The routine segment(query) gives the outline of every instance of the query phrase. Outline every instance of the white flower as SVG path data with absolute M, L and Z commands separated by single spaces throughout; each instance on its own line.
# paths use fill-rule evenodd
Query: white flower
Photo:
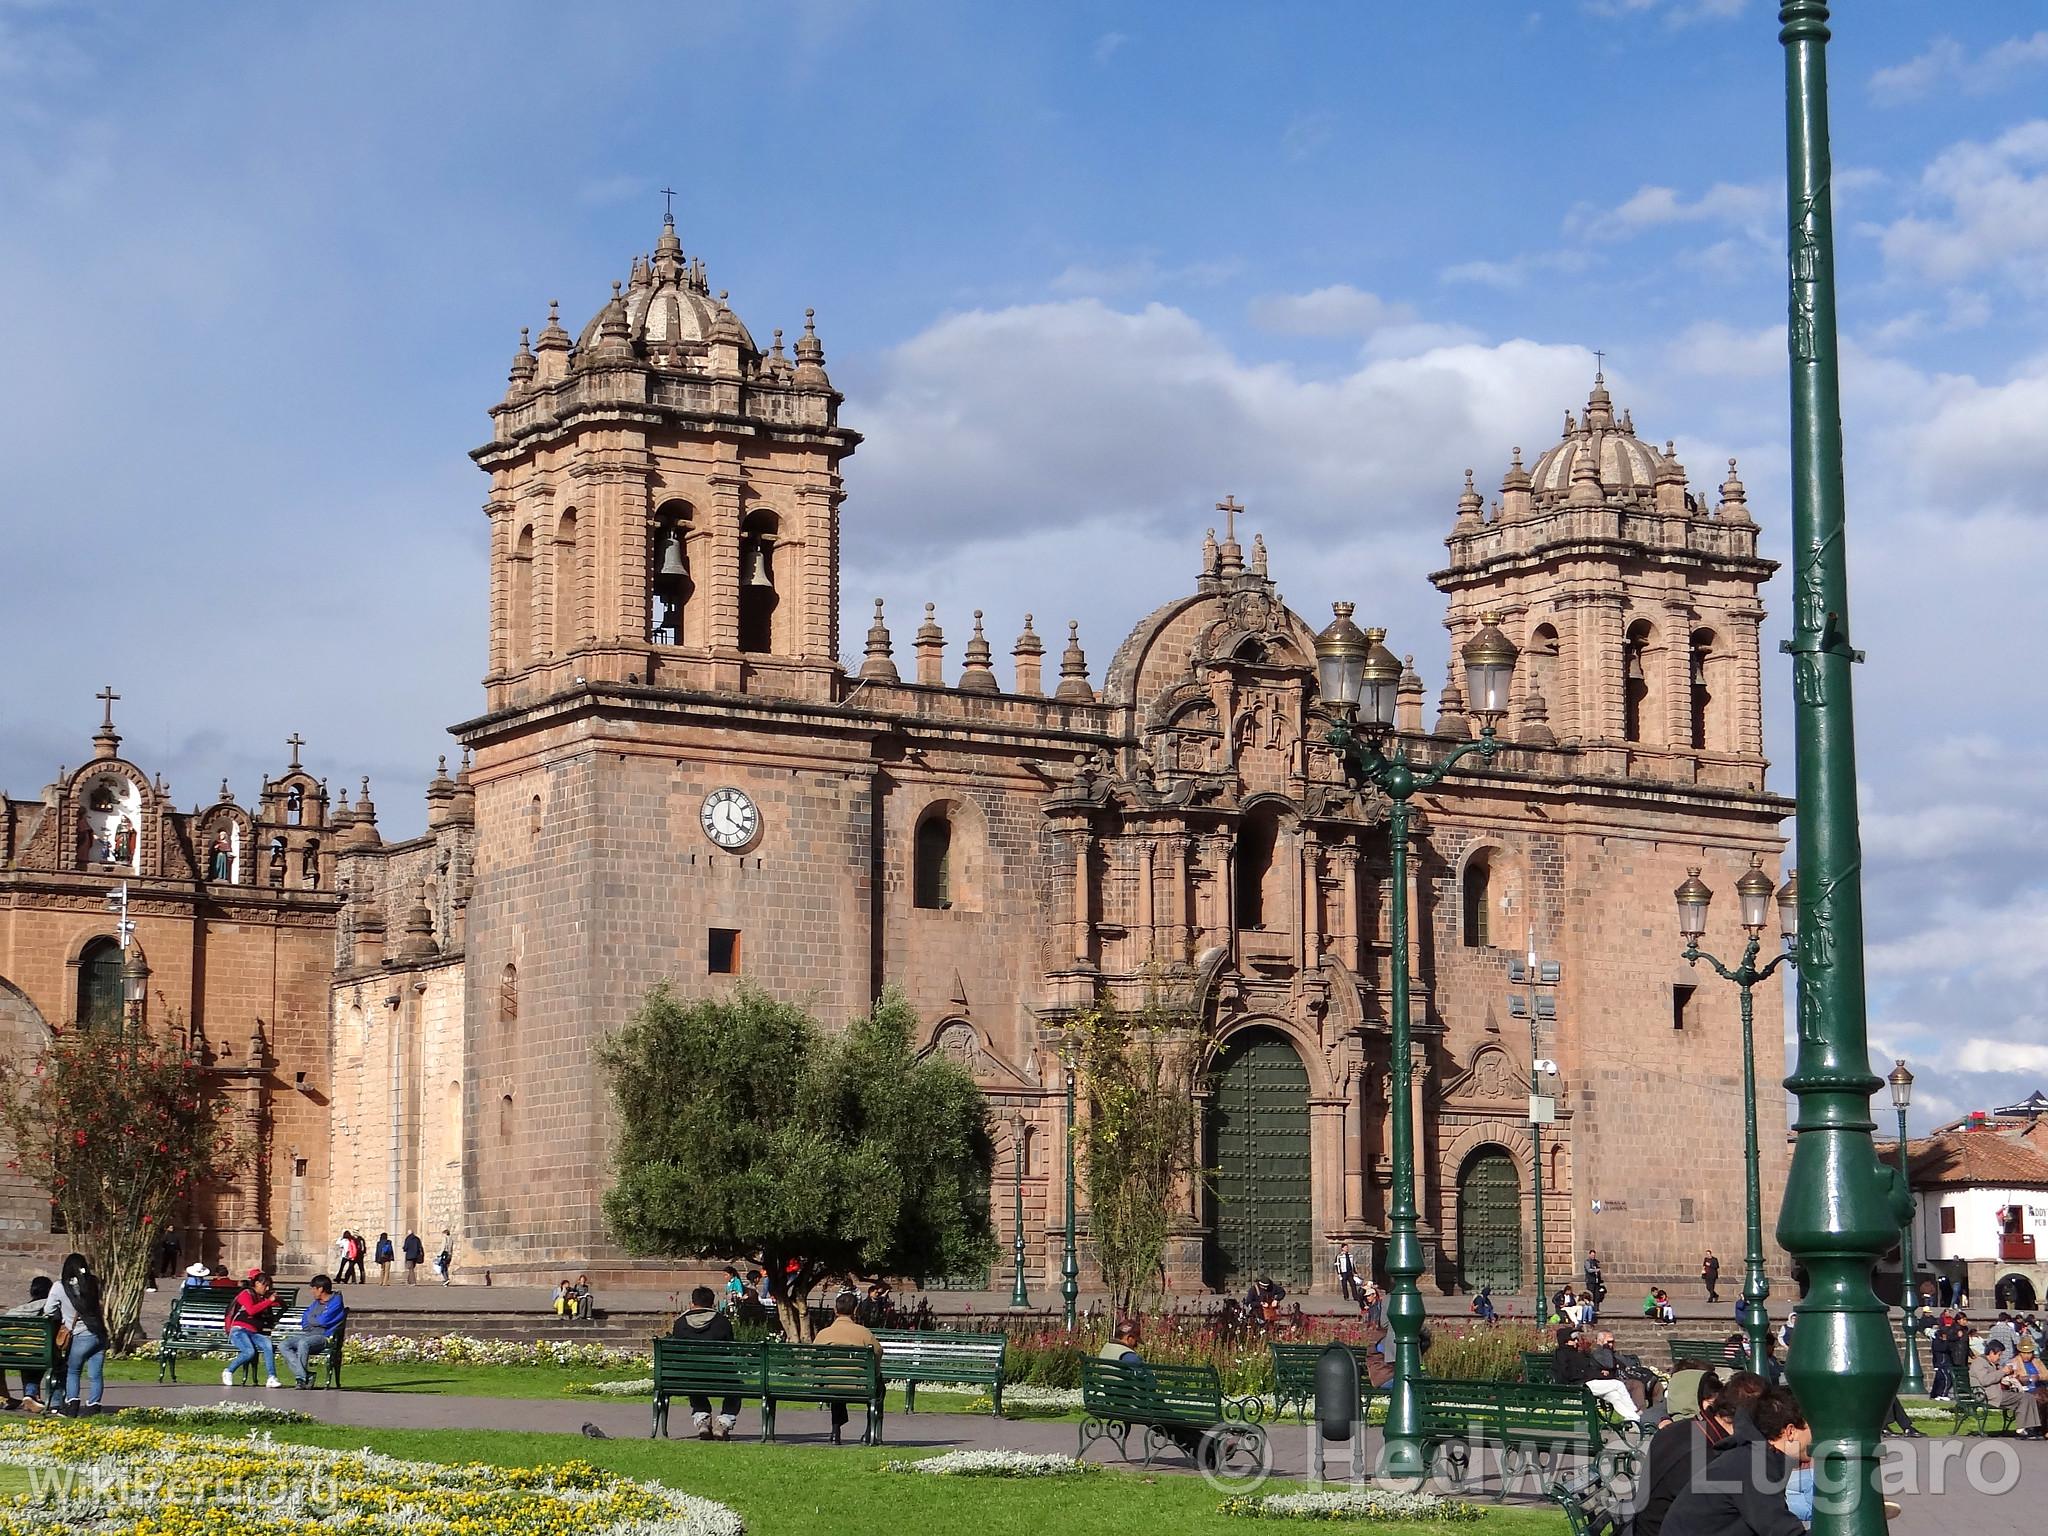
M 1007 1450 L 963 1450 L 907 1461 L 896 1460 L 885 1463 L 881 1470 L 939 1476 L 1028 1477 L 1071 1475 L 1095 1471 L 1094 1467 L 1071 1456 L 1052 1454 L 1043 1455 Z

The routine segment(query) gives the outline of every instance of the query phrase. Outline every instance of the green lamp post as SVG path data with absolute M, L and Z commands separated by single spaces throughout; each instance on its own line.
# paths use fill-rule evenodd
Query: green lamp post
M 1784 964 L 1796 962 L 1793 951 L 1797 935 L 1797 877 L 1794 873 L 1776 893 L 1784 951 L 1759 968 L 1756 963 L 1774 891 L 1773 881 L 1762 870 L 1760 857 L 1753 855 L 1751 866 L 1737 882 L 1740 917 L 1748 938 L 1741 961 L 1732 969 L 1698 947 L 1706 929 L 1711 890 L 1700 880 L 1700 868 L 1690 868 L 1687 879 L 1674 893 L 1679 912 L 1679 929 L 1687 944 L 1682 957 L 1692 966 L 1703 958 L 1717 974 L 1739 986 L 1743 1073 L 1745 1188 L 1744 1331 L 1748 1339 L 1750 1371 L 1768 1378 L 1767 1359 L 1769 1282 L 1764 1267 L 1753 1027 L 1753 988 Z
M 1482 733 L 1427 769 L 1410 765 L 1403 745 L 1384 750 L 1392 734 L 1402 663 L 1384 646 L 1384 629 L 1360 630 L 1352 620 L 1353 603 L 1333 603 L 1334 620 L 1317 638 L 1318 681 L 1323 702 L 1333 721 L 1328 740 L 1341 750 L 1351 775 L 1385 793 L 1391 803 L 1389 838 L 1391 870 L 1390 1107 L 1392 1178 L 1387 1269 L 1390 1281 L 1387 1320 L 1393 1340 L 1393 1379 L 1389 1387 L 1381 1470 L 1386 1477 L 1407 1480 L 1427 1475 L 1427 1450 L 1422 1440 L 1416 1380 L 1422 1375 L 1420 1336 L 1424 1310 L 1417 1283 L 1423 1267 L 1415 1198 L 1407 880 L 1410 797 L 1440 781 L 1459 760 L 1475 752 L 1489 762 L 1499 750 L 1494 723 L 1504 714 L 1517 650 L 1499 630 L 1497 616 L 1485 615 L 1479 632 L 1463 647 L 1469 710 L 1482 721 Z
M 1871 1097 L 1880 1084 L 1869 1068 L 1851 666 L 1859 657 L 1850 644 L 1825 53 L 1829 7 L 1821 0 L 1787 0 L 1779 7 L 1787 86 L 1789 277 L 1788 346 L 1791 382 L 1793 638 L 1798 867 L 1801 873 L 1796 1067 L 1785 1085 L 1797 1097 L 1796 1139 L 1777 1231 L 1779 1244 L 1806 1269 L 1809 1285 L 1785 1365 L 1812 1429 L 1816 1484 L 1814 1536 L 1881 1536 L 1887 1527 L 1878 1480 L 1880 1434 L 1901 1374 L 1887 1313 L 1871 1287 L 1875 1262 L 1895 1243 L 1908 1211 L 1900 1179 L 1875 1155 Z
M 1075 1161 L 1076 1117 L 1076 1070 L 1070 1048 L 1062 1051 L 1065 1087 L 1065 1227 L 1061 1290 L 1066 1328 L 1071 1332 L 1077 1321 L 1078 1281 L 1079 1270 L 1076 1239 L 1076 1184 Z
M 1902 1299 L 1906 1350 L 1901 1392 L 1924 1393 L 1926 1389 L 1917 1346 L 1917 1333 L 1919 1328 L 1917 1282 L 1915 1277 L 1914 1230 L 1916 1215 L 1911 1194 L 1907 1116 L 1914 1078 L 1903 1059 L 1898 1059 L 1887 1080 L 1898 1119 L 1899 1173 L 1908 1203 L 1908 1216 L 1901 1229 Z
M 1013 1232 L 1014 1276 L 1010 1306 L 1013 1311 L 1026 1311 L 1031 1306 L 1025 1276 L 1026 1242 L 1024 1234 L 1023 1184 L 1024 1180 L 1027 1126 L 1023 1115 L 1017 1114 L 1012 1117 L 1013 1147 L 1013 1187 L 1014 1191 Z

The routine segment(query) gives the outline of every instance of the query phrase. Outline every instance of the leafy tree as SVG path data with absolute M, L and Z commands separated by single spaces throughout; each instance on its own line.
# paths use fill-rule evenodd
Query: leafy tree
M 1208 1037 L 1191 1015 L 1156 994 L 1135 1011 L 1122 1011 L 1107 997 L 1072 1021 L 1068 1035 L 1088 1113 L 1077 1129 L 1089 1203 L 1089 1231 L 1104 1284 L 1117 1311 L 1132 1312 L 1141 1295 L 1158 1289 L 1170 1224 L 1188 1183 L 1202 1174 L 1196 1147 L 1198 1120 L 1196 1097 L 1209 1060 Z
M 790 1337 L 808 1336 L 808 1293 L 829 1274 L 871 1278 L 956 1273 L 993 1260 L 985 1101 L 967 1073 L 943 1056 L 919 1059 L 913 1051 L 914 1014 L 893 991 L 842 1031 L 830 1034 L 802 1010 L 745 986 L 722 998 L 684 1001 L 664 984 L 652 990 L 630 1021 L 600 1048 L 616 1109 L 616 1180 L 603 1205 L 614 1238 L 633 1254 L 701 1260 L 751 1260 L 778 1281 L 778 1306 Z
M 153 1248 L 178 1205 L 209 1184 L 231 1179 L 247 1165 L 250 1151 L 228 1132 L 224 1105 L 209 1089 L 205 1070 L 166 1039 L 139 1033 L 109 1020 L 69 1029 L 53 1029 L 49 1046 L 37 1058 L 0 1059 L 0 1130 L 15 1150 L 8 1167 L 50 1191 L 77 1246 L 101 1280 L 110 1349 L 125 1350 L 140 1339 L 139 1313 Z

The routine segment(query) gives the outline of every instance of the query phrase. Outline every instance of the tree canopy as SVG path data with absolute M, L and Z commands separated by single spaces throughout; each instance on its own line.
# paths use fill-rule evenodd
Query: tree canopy
M 750 1260 L 777 1277 L 795 1260 L 786 1288 L 797 1319 L 809 1291 L 826 1275 L 921 1277 L 964 1272 L 993 1260 L 986 1104 L 968 1073 L 947 1058 L 914 1054 L 915 1014 L 894 991 L 840 1031 L 826 1031 L 806 1011 L 745 986 L 724 997 L 684 1001 L 665 984 L 653 989 L 627 1024 L 599 1049 L 614 1097 L 617 1176 L 603 1203 L 612 1236 L 632 1254 L 704 1260 Z

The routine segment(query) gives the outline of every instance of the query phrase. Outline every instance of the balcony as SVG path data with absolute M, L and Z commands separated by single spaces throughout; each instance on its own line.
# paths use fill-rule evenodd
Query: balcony
M 2001 1234 L 1999 1241 L 1999 1257 L 2001 1261 L 2033 1263 L 2036 1258 L 2036 1238 L 2031 1234 Z

